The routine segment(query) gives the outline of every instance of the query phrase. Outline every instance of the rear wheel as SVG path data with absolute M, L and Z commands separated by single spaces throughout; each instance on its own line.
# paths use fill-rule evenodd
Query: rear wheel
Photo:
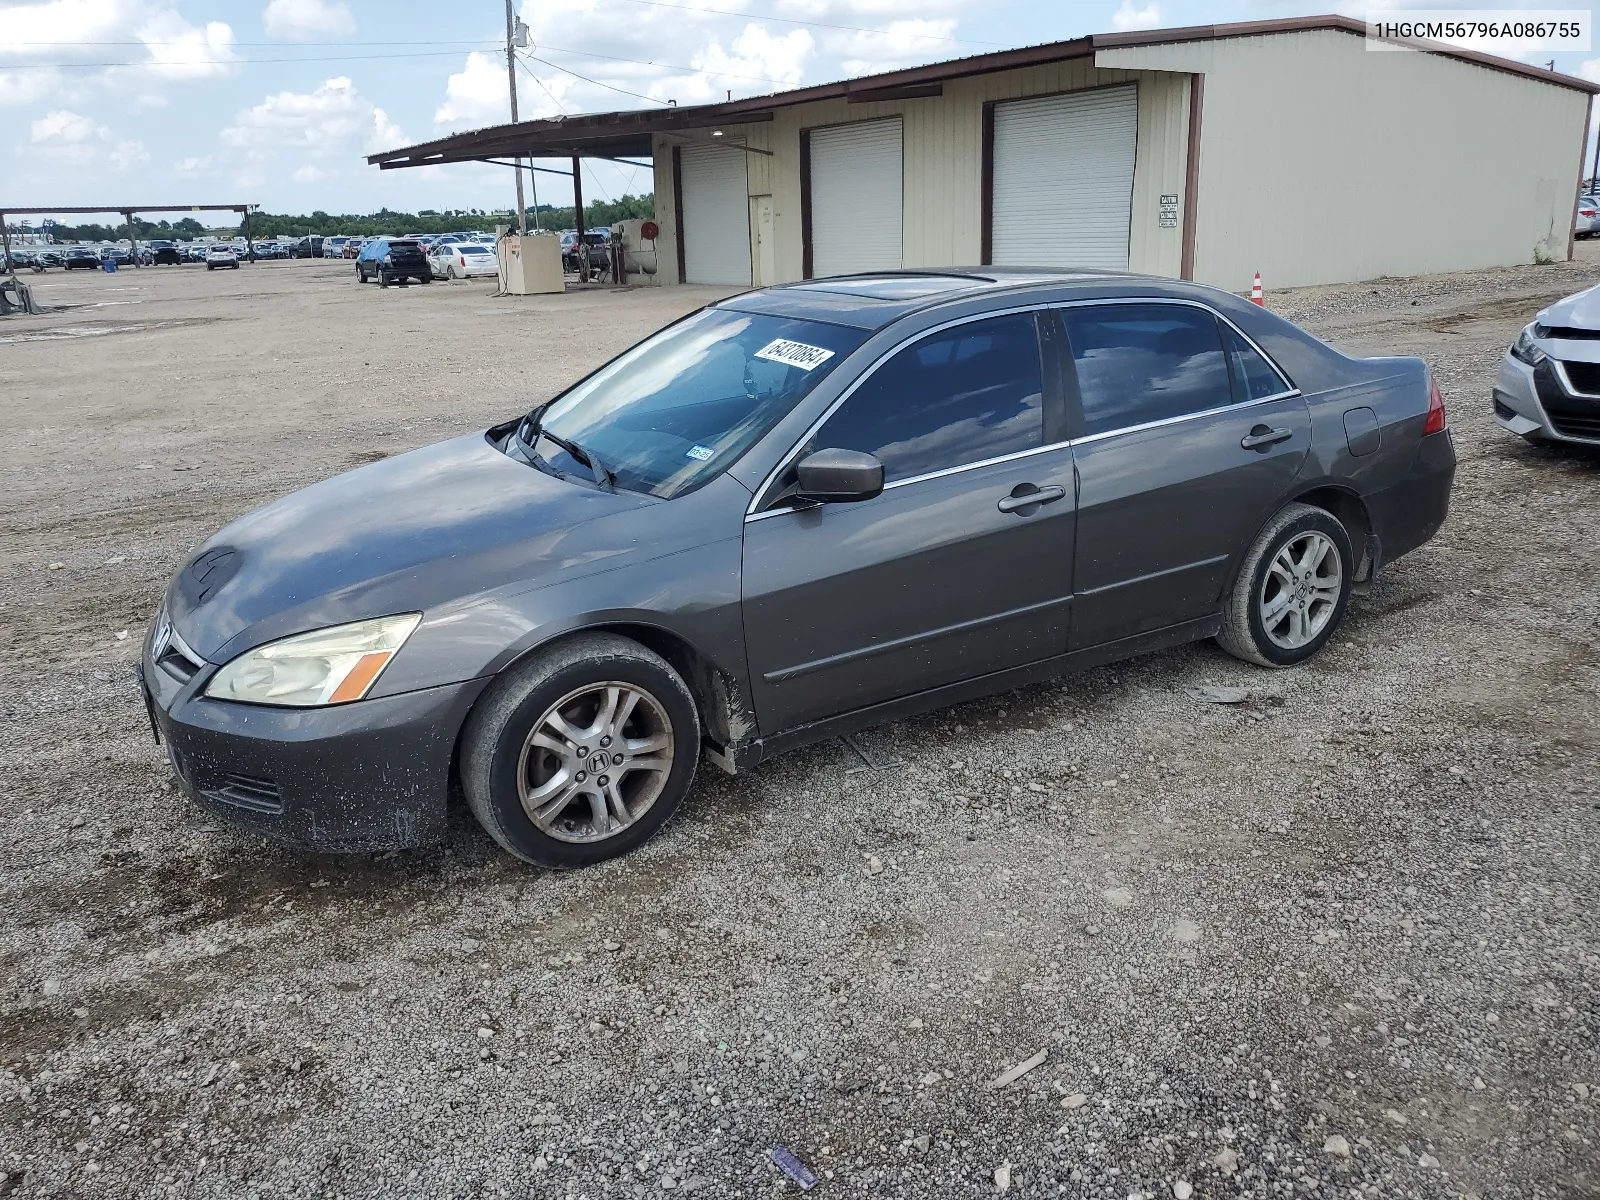
M 1216 638 L 1222 647 L 1235 656 L 1267 667 L 1285 667 L 1300 664 L 1315 655 L 1333 635 L 1346 612 L 1354 568 L 1351 544 L 1345 527 L 1324 509 L 1293 502 L 1278 512 L 1250 547 L 1224 608 L 1222 628 Z
M 690 691 L 670 665 L 643 646 L 613 634 L 584 634 L 549 647 L 495 683 L 473 711 L 463 736 L 461 766 L 463 789 L 476 818 L 501 847 L 522 860 L 552 868 L 578 868 L 629 852 L 656 834 L 680 807 L 692 784 L 700 749 L 700 720 Z

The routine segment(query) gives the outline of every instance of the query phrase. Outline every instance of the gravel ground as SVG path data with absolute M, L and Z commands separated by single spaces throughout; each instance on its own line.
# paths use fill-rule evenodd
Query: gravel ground
M 1600 248 L 1584 245 L 1575 263 L 1269 294 L 1270 304 L 1352 351 L 1422 353 L 1438 368 L 1461 458 L 1452 518 L 1435 542 L 1389 568 L 1324 655 L 1304 669 L 1268 674 L 1200 644 L 907 722 L 783 758 L 735 780 L 708 770 L 683 817 L 644 852 L 576 875 L 540 874 L 502 856 L 462 812 L 441 849 L 361 858 L 306 858 L 210 825 L 177 795 L 129 678 L 137 641 L 165 580 L 201 538 L 240 512 L 318 477 L 521 412 L 608 353 L 714 293 L 701 289 L 495 300 L 483 284 L 363 290 L 335 263 L 264 264 L 225 274 L 169 268 L 34 281 L 43 299 L 80 307 L 0 325 L 0 706 L 0 1196 L 181 1197 L 756 1197 L 795 1192 L 768 1154 L 783 1145 L 818 1174 L 817 1194 L 872 1197 L 1071 1196 L 1577 1197 L 1599 1195 L 1596 898 L 1600 456 L 1531 448 L 1492 427 L 1487 394 L 1501 350 L 1540 305 L 1600 279 Z M 1245 703 L 1208 704 L 1191 693 L 1205 683 L 1249 688 Z

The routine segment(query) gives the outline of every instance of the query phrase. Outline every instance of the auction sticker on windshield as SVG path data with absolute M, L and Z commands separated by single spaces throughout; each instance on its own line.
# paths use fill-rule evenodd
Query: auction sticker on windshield
M 821 365 L 834 355 L 834 351 L 824 348 L 782 339 L 776 339 L 755 353 L 755 357 L 798 368 L 808 372 Z

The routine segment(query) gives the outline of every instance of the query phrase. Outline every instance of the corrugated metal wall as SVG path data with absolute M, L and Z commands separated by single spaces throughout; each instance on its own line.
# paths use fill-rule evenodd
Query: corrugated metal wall
M 1159 197 L 1181 192 L 1186 152 L 1188 77 L 1141 71 L 1099 70 L 1087 58 L 946 82 L 942 97 L 862 104 L 836 100 L 776 110 L 774 122 L 724 128 L 725 138 L 774 152 L 749 156 L 750 195 L 773 195 L 778 280 L 802 279 L 800 130 L 895 116 L 902 117 L 904 168 L 903 264 L 907 267 L 974 265 L 981 257 L 983 107 L 986 102 L 1127 82 L 1138 84 L 1138 139 L 1129 263 L 1133 271 L 1177 275 L 1181 262 L 1181 228 L 1159 226 Z M 655 143 L 657 213 L 662 229 L 662 261 L 676 263 L 676 217 L 672 206 L 671 145 L 683 138 L 658 136 Z
M 1533 262 L 1536 253 L 1565 259 L 1585 129 L 1586 96 L 1580 92 L 1434 54 L 1368 51 L 1361 37 L 1331 30 L 1099 51 L 1100 66 L 1205 73 L 1195 278 L 1238 292 L 1259 269 L 1268 288 Z
M 942 97 L 864 104 L 835 100 L 776 110 L 774 122 L 726 128 L 726 136 L 774 153 L 749 158 L 750 195 L 772 195 L 778 280 L 802 278 L 799 133 L 809 128 L 899 115 L 904 127 L 904 266 L 975 265 L 982 258 L 982 107 L 989 102 L 1132 81 L 1138 85 L 1138 140 L 1130 234 L 1130 270 L 1176 277 L 1181 267 L 1191 77 L 1205 75 L 1194 277 L 1238 292 L 1258 269 L 1269 288 L 1532 262 L 1537 253 L 1566 258 L 1587 97 L 1577 91 L 1435 54 L 1367 51 L 1363 39 L 1334 29 L 1098 51 L 1097 56 L 945 82 Z M 674 137 L 655 139 L 656 193 L 667 279 L 677 258 L 670 164 Z M 1161 225 L 1162 198 L 1179 216 L 1174 224 Z

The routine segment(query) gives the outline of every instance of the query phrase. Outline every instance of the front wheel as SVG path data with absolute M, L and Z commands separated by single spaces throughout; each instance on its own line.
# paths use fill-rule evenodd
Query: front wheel
M 614 634 L 579 635 L 542 651 L 494 684 L 469 717 L 462 744 L 461 777 L 468 804 L 484 828 L 506 851 L 532 864 L 567 869 L 588 866 L 631 851 L 656 834 L 681 806 L 693 782 L 700 749 L 700 719 L 690 690 L 667 662 L 643 646 Z
M 1327 643 L 1340 623 L 1347 607 L 1354 569 L 1350 539 L 1343 525 L 1324 509 L 1293 502 L 1278 512 L 1253 543 L 1225 602 L 1217 643 L 1236 657 L 1268 667 L 1290 667 L 1310 659 Z

